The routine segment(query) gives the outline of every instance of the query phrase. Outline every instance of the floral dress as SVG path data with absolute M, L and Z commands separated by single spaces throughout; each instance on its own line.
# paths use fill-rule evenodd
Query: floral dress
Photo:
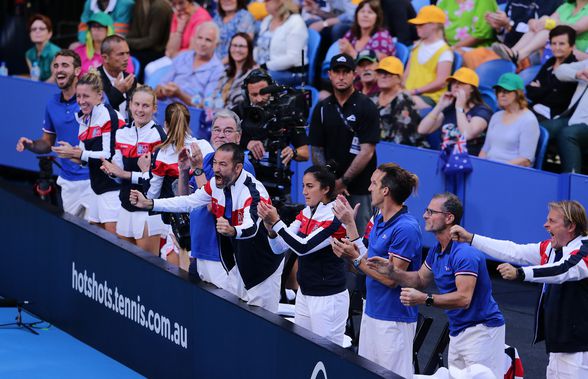
M 498 10 L 496 0 L 439 0 L 436 5 L 443 10 L 447 16 L 447 21 L 445 25 L 445 34 L 448 44 L 452 46 L 469 37 L 474 37 L 481 41 L 478 45 L 473 47 L 489 45 L 494 39 L 494 31 L 484 18 L 487 12 L 494 12 Z
M 228 55 L 229 46 L 231 38 L 238 32 L 242 32 L 247 33 L 253 36 L 255 29 L 255 21 L 252 15 L 246 10 L 241 9 L 235 15 L 229 22 L 225 24 L 221 16 L 217 13 L 214 17 L 213 21 L 216 23 L 220 30 L 219 43 L 215 51 L 218 58 L 222 60 Z
M 409 96 L 404 93 L 400 93 L 386 106 L 380 106 L 378 100 L 378 95 L 371 97 L 371 100 L 377 105 L 380 117 L 380 136 L 382 141 L 388 141 L 400 144 L 421 147 L 430 147 L 423 135 L 417 133 L 417 128 L 421 120 L 421 118 L 414 103 Z

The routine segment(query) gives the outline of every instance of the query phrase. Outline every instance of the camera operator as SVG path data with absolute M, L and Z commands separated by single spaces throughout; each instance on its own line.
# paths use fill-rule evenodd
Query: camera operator
M 305 106 L 296 102 L 292 90 L 285 87 L 278 87 L 268 73 L 261 69 L 255 69 L 245 79 L 243 84 L 244 100 L 232 110 L 242 119 L 242 128 L 243 132 L 240 144 L 242 148 L 250 151 L 258 179 L 265 185 L 272 198 L 277 197 L 283 199 L 284 194 L 290 194 L 290 177 L 289 164 L 291 160 L 300 161 L 305 161 L 309 159 L 308 139 L 305 128 L 306 118 L 298 120 L 285 120 L 280 110 L 285 109 L 289 106 L 295 107 L 297 116 L 301 116 L 305 110 Z M 284 100 L 289 104 L 284 104 Z
M 81 60 L 77 53 L 71 50 L 61 50 L 56 55 L 52 63 L 52 70 L 59 88 L 60 92 L 55 94 L 47 103 L 43 123 L 43 135 L 38 139 L 34 141 L 26 137 L 22 137 L 17 141 L 16 150 L 20 152 L 28 150 L 36 154 L 46 154 L 51 153 L 51 147 L 56 143 L 60 145 L 67 143 L 77 147 L 79 143 L 78 134 L 79 126 L 74 115 L 80 110 L 76 100 L 76 86 L 81 68 Z M 67 159 L 58 158 L 61 168 L 57 183 L 61 189 L 60 193 L 64 212 L 82 217 L 87 216 L 88 200 L 93 195 L 91 190 L 88 169 L 77 164 Z M 49 171 L 50 167 L 46 167 L 44 171 Z

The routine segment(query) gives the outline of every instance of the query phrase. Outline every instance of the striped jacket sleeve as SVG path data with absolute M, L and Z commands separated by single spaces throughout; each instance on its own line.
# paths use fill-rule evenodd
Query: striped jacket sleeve
M 588 278 L 588 244 L 584 247 L 578 250 L 572 251 L 568 257 L 557 262 L 536 266 L 530 266 L 522 268 L 525 274 L 525 281 L 554 284 L 560 284 L 569 281 L 577 281 Z
M 283 253 L 290 248 L 283 239 L 279 235 L 274 238 L 268 238 L 269 243 L 271 248 L 274 253 L 278 255 Z M 287 229 L 290 233 L 297 234 L 300 228 L 300 221 L 297 219 L 289 225 Z
M 327 227 L 319 227 L 307 236 L 303 237 L 291 232 L 281 220 L 272 228 L 278 235 L 293 252 L 300 256 L 311 254 L 330 245 L 331 237 L 340 227 L 341 223 L 338 219 L 334 218 L 332 222 Z
M 493 258 L 497 260 L 526 266 L 533 265 L 539 265 L 541 261 L 540 243 L 524 244 L 517 244 L 513 242 L 504 240 L 498 240 L 478 235 L 475 235 L 472 241 L 472 246 Z

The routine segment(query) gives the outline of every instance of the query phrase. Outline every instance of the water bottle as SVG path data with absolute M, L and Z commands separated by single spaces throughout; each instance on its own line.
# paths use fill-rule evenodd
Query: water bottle
M 8 67 L 7 69 L 6 64 L 3 60 L 0 64 L 0 76 L 8 76 Z
M 39 81 L 41 73 L 40 69 L 38 65 L 38 62 L 34 62 L 33 64 L 30 72 L 31 80 L 35 81 Z

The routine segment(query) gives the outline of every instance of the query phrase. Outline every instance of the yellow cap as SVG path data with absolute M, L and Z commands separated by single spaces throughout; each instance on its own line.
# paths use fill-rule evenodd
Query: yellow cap
M 409 23 L 418 25 L 422 24 L 431 23 L 436 23 L 445 24 L 447 20 L 446 15 L 443 10 L 436 6 L 432 5 L 428 5 L 423 7 L 420 9 L 416 18 L 410 19 L 408 21 Z
M 393 56 L 388 56 L 390 57 L 383 58 L 379 63 L 377 70 L 382 70 L 387 72 L 391 74 L 394 74 L 402 76 L 404 69 L 402 62 L 397 58 Z
M 447 81 L 454 80 L 458 81 L 462 83 L 469 84 L 475 87 L 479 87 L 479 78 L 475 71 L 465 67 L 461 67 L 463 68 L 458 69 L 455 73 L 447 78 Z
M 252 14 L 255 19 L 255 20 L 259 21 L 266 17 L 268 14 L 266 8 L 266 6 L 264 2 L 260 2 L 252 1 L 248 6 L 248 11 Z

